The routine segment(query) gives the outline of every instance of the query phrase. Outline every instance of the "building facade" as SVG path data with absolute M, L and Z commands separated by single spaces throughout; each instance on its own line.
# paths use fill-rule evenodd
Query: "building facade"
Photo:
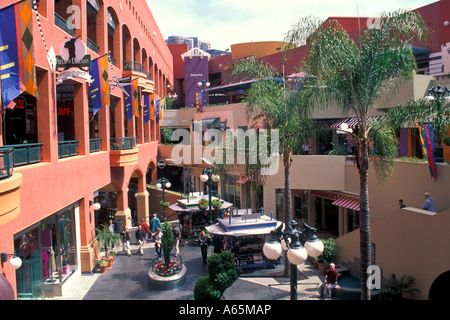
M 448 163 L 450 156 L 450 148 L 444 144 L 444 162 L 437 164 L 439 178 L 435 180 L 431 177 L 426 160 L 415 162 L 399 160 L 395 162 L 394 174 L 389 181 L 380 184 L 372 165 L 369 174 L 370 206 L 372 233 L 372 263 L 380 266 L 384 278 L 388 278 L 392 272 L 400 277 L 404 274 L 414 277 L 421 292 L 415 297 L 421 299 L 436 298 L 445 291 L 445 287 L 449 285 L 450 260 L 438 253 L 445 252 L 445 244 L 450 240 L 448 234 L 442 228 L 450 219 L 450 203 L 446 194 L 450 184 Z M 303 144 L 309 146 L 300 154 L 294 156 L 291 168 L 292 216 L 300 222 L 302 218 L 309 224 L 318 228 L 320 237 L 335 237 L 339 250 L 339 262 L 351 266 L 358 265 L 359 249 L 359 174 L 352 153 L 343 148 L 350 138 L 335 131 L 343 121 L 355 130 L 355 118 L 341 112 L 336 106 L 314 112 L 313 118 L 328 130 L 327 136 L 313 137 Z M 241 59 L 256 59 L 269 63 L 278 70 L 281 78 L 297 77 L 295 67 L 306 54 L 301 48 L 284 60 L 279 49 L 283 43 L 264 42 L 233 45 L 231 54 L 210 58 L 208 81 L 212 84 L 206 91 L 212 104 L 199 112 L 194 108 L 170 111 L 162 126 L 168 129 L 182 128 L 189 130 L 195 123 L 205 120 L 213 127 L 222 123 L 226 129 L 248 129 L 251 125 L 245 114 L 242 100 L 254 79 L 231 77 L 232 65 Z M 368 116 L 372 119 L 383 116 L 387 110 L 411 99 L 423 98 L 431 87 L 438 85 L 450 86 L 450 77 L 447 69 L 449 53 L 450 27 L 448 12 L 450 1 L 444 0 L 416 9 L 434 32 L 434 36 L 425 44 L 415 44 L 413 48 L 418 66 L 416 74 L 410 81 L 401 86 L 396 94 L 380 108 L 370 110 Z M 265 214 L 271 214 L 279 220 L 284 220 L 284 172 L 281 160 L 277 173 L 267 176 L 259 191 L 252 189 L 245 167 L 233 166 L 228 169 L 217 188 L 222 199 L 233 203 L 235 208 L 259 210 L 262 205 Z M 417 128 L 405 127 L 399 130 L 399 158 L 423 158 Z M 356 18 L 330 17 L 342 25 L 352 37 L 357 37 L 361 23 L 365 23 L 368 18 Z M 192 165 L 194 158 L 189 158 L 190 163 L 172 164 L 183 172 L 191 172 L 194 179 L 201 174 L 203 164 Z M 431 193 L 436 202 L 436 214 L 421 209 L 425 192 Z M 161 146 L 160 158 L 173 160 L 177 146 Z M 181 71 L 175 78 L 176 87 L 183 91 L 184 78 Z M 403 199 L 407 205 L 406 209 L 398 209 L 398 199 Z M 195 191 L 205 188 L 199 181 L 194 181 Z M 208 154 L 208 141 L 202 145 L 202 154 Z M 177 68 L 184 68 L 183 62 L 174 56 L 177 60 Z M 195 132 L 191 131 L 190 142 L 194 141 Z M 421 248 L 421 257 L 417 257 L 417 248 Z M 188 92 L 184 91 L 177 95 L 182 97 Z M 181 50 L 172 46 L 170 50 Z M 335 156 L 326 155 L 331 151 Z
M 26 4 L 25 12 L 31 24 L 38 98 L 26 92 L 22 93 L 9 108 L 1 106 L 0 144 L 2 153 L 2 173 L 0 183 L 0 251 L 19 256 L 22 260 L 22 267 L 15 271 L 5 265 L 4 272 L 18 299 L 42 299 L 48 296 L 63 295 L 64 285 L 84 272 L 91 272 L 100 253 L 99 246 L 95 239 L 95 228 L 103 228 L 112 219 L 118 233 L 124 226 L 149 217 L 149 196 L 146 185 L 156 178 L 156 167 L 159 139 L 158 117 L 144 117 L 144 100 L 147 96 L 156 101 L 166 96 L 173 84 L 173 58 L 145 1 L 74 0 L 70 1 L 39 1 L 34 11 L 32 1 L 3 1 L 0 10 Z M 96 59 L 104 64 L 103 75 L 109 78 L 104 91 L 109 93 L 109 101 L 104 101 L 97 111 L 94 105 L 94 84 L 79 76 L 78 68 L 57 68 L 52 71 L 47 56 L 48 51 L 64 57 L 64 48 L 68 48 L 67 41 L 80 41 L 87 47 L 85 57 L 90 56 L 92 68 Z M 129 117 L 126 90 L 134 86 L 133 113 Z M 62 77 L 65 71 L 71 72 L 69 77 Z

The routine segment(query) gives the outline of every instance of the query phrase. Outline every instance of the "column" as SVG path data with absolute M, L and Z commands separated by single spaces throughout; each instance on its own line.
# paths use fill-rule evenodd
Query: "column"
M 143 191 L 145 192 L 139 192 L 136 194 L 137 212 L 137 217 L 138 223 L 142 220 L 144 219 L 148 224 L 149 220 L 149 194 L 147 190 Z

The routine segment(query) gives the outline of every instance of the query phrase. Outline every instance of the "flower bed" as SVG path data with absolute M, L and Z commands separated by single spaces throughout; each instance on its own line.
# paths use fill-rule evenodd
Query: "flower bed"
M 163 259 L 159 259 L 159 261 L 155 264 L 154 268 L 154 272 L 158 275 L 162 277 L 169 277 L 174 275 L 180 272 L 182 268 L 182 263 L 176 258 L 172 258 L 167 266 Z

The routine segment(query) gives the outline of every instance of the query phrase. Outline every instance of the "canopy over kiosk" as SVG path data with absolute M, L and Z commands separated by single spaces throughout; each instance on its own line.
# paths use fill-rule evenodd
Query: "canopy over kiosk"
M 224 245 L 232 251 L 235 255 L 235 259 L 241 268 L 252 268 L 268 266 L 273 267 L 275 262 L 266 258 L 263 253 L 263 246 L 269 236 L 271 231 L 281 225 L 281 222 L 264 215 L 258 214 L 245 214 L 241 216 L 231 216 L 219 219 L 217 223 L 206 228 L 214 237 L 214 247 Z
M 182 233 L 188 235 L 195 235 L 201 232 L 206 226 L 209 222 L 209 208 L 205 211 L 201 210 L 198 205 L 202 197 L 200 194 L 196 197 L 176 200 L 178 201 L 168 207 L 177 212 Z M 225 201 L 221 199 L 222 204 L 220 208 L 212 210 L 215 212 L 222 210 L 225 210 L 232 207 L 233 204 Z M 219 200 L 218 198 L 214 197 L 213 196 L 212 200 Z

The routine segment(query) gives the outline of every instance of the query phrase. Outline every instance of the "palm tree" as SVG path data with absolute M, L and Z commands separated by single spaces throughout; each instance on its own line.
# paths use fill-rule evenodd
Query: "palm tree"
M 357 161 L 360 178 L 360 248 L 362 277 L 361 278 L 361 300 L 370 300 L 370 291 L 366 285 L 368 277 L 365 271 L 369 267 L 371 254 L 370 219 L 369 210 L 368 183 L 369 156 L 375 140 L 381 153 L 386 151 L 389 156 L 378 158 L 381 160 L 374 163 L 379 172 L 387 174 L 392 170 L 392 160 L 388 157 L 395 154 L 390 147 L 382 142 L 390 135 L 384 134 L 381 125 L 371 126 L 368 120 L 369 109 L 379 105 L 380 101 L 394 92 L 402 82 L 411 78 L 416 68 L 415 58 L 411 46 L 413 40 L 425 40 L 427 33 L 427 27 L 418 13 L 410 11 L 397 11 L 392 13 L 382 14 L 379 25 L 361 31 L 356 43 L 337 21 L 331 20 L 321 23 L 310 18 L 304 18 L 286 34 L 286 41 L 293 45 L 302 45 L 306 43 L 307 56 L 302 65 L 301 70 L 314 76 L 306 86 L 311 93 L 311 103 L 316 106 L 327 106 L 334 103 L 346 114 L 351 114 L 357 118 L 359 130 L 356 134 L 357 142 Z M 314 30 L 309 37 L 304 38 L 305 30 Z
M 254 77 L 256 80 L 247 92 L 245 102 L 245 111 L 249 120 L 254 121 L 254 128 L 272 130 L 277 130 L 279 139 L 276 141 L 271 141 L 269 145 L 271 152 L 275 149 L 281 151 L 285 176 L 284 201 L 284 221 L 287 225 L 292 219 L 292 206 L 290 176 L 290 170 L 292 159 L 292 155 L 300 152 L 300 148 L 302 141 L 310 135 L 313 127 L 313 123 L 309 110 L 307 109 L 305 101 L 306 97 L 301 90 L 293 90 L 286 85 L 284 79 L 281 79 L 274 68 L 268 64 L 264 64 L 255 60 L 243 60 L 234 67 L 233 74 L 246 74 Z M 255 165 L 248 165 L 247 168 L 254 172 L 265 166 L 259 162 Z M 288 260 L 286 258 L 285 263 L 285 275 L 287 276 L 289 272 Z M 249 148 L 254 148 L 257 146 L 249 146 Z

